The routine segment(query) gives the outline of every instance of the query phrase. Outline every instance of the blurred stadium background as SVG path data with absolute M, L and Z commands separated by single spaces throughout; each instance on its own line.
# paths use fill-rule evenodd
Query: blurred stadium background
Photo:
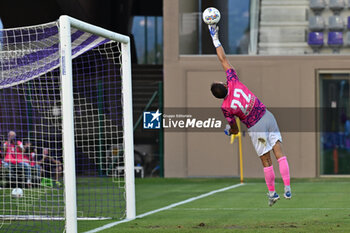
M 225 80 L 225 75 L 215 55 L 215 51 L 206 27 L 201 20 L 201 12 L 211 5 L 221 11 L 220 38 L 230 61 L 236 68 L 240 78 L 275 115 L 280 127 L 293 178 L 313 178 L 317 179 L 325 177 L 337 177 L 333 181 L 348 185 L 350 181 L 346 178 L 350 174 L 350 1 L 346 0 L 143 0 L 89 0 L 12 1 L 6 0 L 1 2 L 0 15 L 4 28 L 9 28 L 39 24 L 57 20 L 60 15 L 66 14 L 84 21 L 132 37 L 132 65 L 135 166 L 140 167 L 135 176 L 175 178 L 202 177 L 239 177 L 239 157 L 238 146 L 232 146 L 223 132 L 199 132 L 156 130 L 142 129 L 142 111 L 160 109 L 162 113 L 172 108 L 185 109 L 216 109 L 219 114 L 221 102 L 212 97 L 208 89 L 213 80 Z M 244 176 L 248 178 L 263 178 L 263 170 L 243 126 L 243 154 Z M 153 182 L 139 181 L 138 198 L 144 194 L 139 190 L 147 192 L 146 184 L 160 192 L 159 181 Z M 162 207 L 155 205 L 143 207 L 153 193 L 144 199 L 137 199 L 139 213 Z M 325 187 L 324 199 L 329 195 L 342 195 L 336 186 L 331 193 Z M 341 208 L 344 203 L 345 197 L 340 197 L 341 205 L 331 205 L 326 208 Z M 259 183 L 260 191 L 262 195 L 266 188 Z M 319 189 L 315 188 L 304 192 L 317 193 Z M 318 208 L 317 203 L 308 208 Z M 316 197 L 310 194 L 309 201 Z M 164 200 L 164 205 L 172 203 Z M 332 223 L 337 224 L 337 216 Z M 312 184 L 313 179 L 305 181 Z M 86 226 L 84 230 L 92 229 Z

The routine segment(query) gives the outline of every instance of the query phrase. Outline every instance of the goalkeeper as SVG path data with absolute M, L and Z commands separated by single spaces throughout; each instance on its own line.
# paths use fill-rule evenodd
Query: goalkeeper
M 290 175 L 287 159 L 282 149 L 282 138 L 276 121 L 272 113 L 267 110 L 265 106 L 247 87 L 239 81 L 235 70 L 226 58 L 224 50 L 219 40 L 218 35 L 219 27 L 216 25 L 209 25 L 209 31 L 216 49 L 217 55 L 226 73 L 227 79 L 227 83 L 219 82 L 214 82 L 211 86 L 211 92 L 216 98 L 223 99 L 222 108 L 223 113 L 229 124 L 225 131 L 226 135 L 238 134 L 238 128 L 234 118 L 237 117 L 247 126 L 249 134 L 256 151 L 262 162 L 264 169 L 265 180 L 268 188 L 268 202 L 271 207 L 279 199 L 279 195 L 275 192 L 275 175 L 270 155 L 271 149 L 279 163 L 279 168 L 284 184 L 284 197 L 291 200 Z

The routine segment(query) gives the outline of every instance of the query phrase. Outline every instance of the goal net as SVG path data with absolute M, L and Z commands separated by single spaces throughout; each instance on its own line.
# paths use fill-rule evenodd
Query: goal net
M 134 196 L 132 122 L 130 59 L 128 37 L 99 28 L 63 15 L 59 21 L 42 25 L 11 29 L 0 30 L 0 138 L 1 142 L 0 193 L 0 231 L 9 232 L 76 232 L 77 226 L 89 220 L 135 218 Z

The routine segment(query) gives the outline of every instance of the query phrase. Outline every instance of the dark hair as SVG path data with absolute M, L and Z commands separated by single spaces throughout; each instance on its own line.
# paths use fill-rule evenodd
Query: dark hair
M 211 91 L 213 95 L 217 98 L 221 99 L 225 98 L 227 94 L 227 90 L 226 86 L 222 83 L 213 83 L 211 86 Z

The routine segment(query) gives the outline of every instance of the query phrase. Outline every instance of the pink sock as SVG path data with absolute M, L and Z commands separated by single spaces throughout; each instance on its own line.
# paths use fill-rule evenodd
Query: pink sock
M 275 174 L 273 168 L 273 166 L 269 166 L 271 167 L 264 167 L 265 180 L 269 191 L 275 191 Z
M 290 175 L 288 162 L 286 156 L 279 158 L 278 160 L 280 173 L 281 175 L 285 186 L 290 186 Z

